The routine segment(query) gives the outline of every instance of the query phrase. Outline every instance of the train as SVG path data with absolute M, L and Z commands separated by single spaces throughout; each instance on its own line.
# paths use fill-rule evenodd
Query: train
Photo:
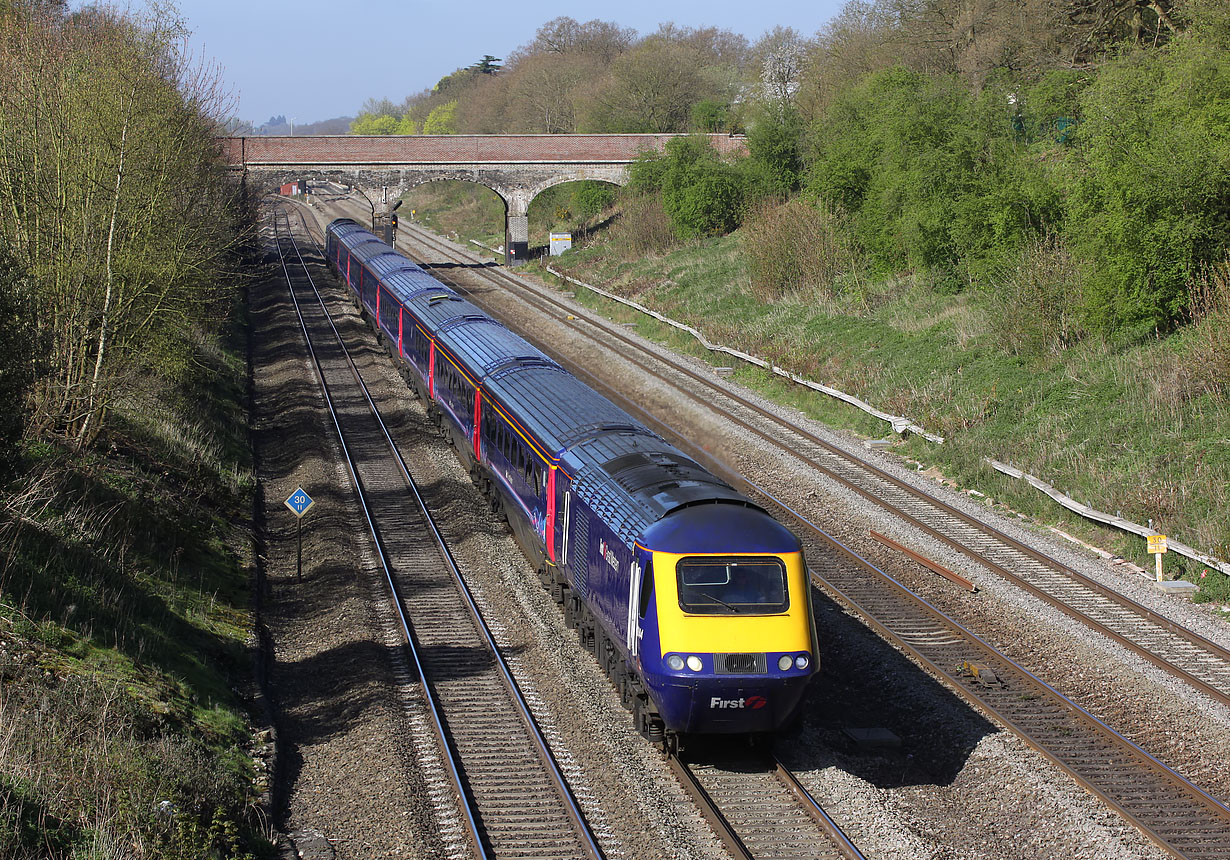
M 782 731 L 797 714 L 803 691 L 820 667 L 809 578 L 799 539 L 767 512 L 532 345 L 351 219 L 341 218 L 327 225 L 325 255 L 392 357 L 495 510 L 502 511 L 517 542 L 584 645 L 606 671 L 645 738 L 677 749 L 687 736 L 731 734 L 764 737 Z

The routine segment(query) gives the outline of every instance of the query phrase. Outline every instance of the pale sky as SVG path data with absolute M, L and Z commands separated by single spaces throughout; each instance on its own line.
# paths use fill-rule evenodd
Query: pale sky
M 395 103 L 432 85 L 447 74 L 481 60 L 485 53 L 505 59 L 513 50 L 532 41 L 539 26 L 564 14 L 581 22 L 598 19 L 634 29 L 639 36 L 649 35 L 665 22 L 695 28 L 714 26 L 744 35 L 751 43 L 774 26 L 790 27 L 811 38 L 844 4 L 844 0 L 780 0 L 771 3 L 752 0 L 625 0 L 611 5 L 539 0 L 524 3 L 469 0 L 424 3 L 419 0 L 297 0 L 175 0 L 193 35 L 189 44 L 194 54 L 217 64 L 236 101 L 235 115 L 258 125 L 279 114 L 300 124 L 355 113 L 368 97 L 388 98 Z M 117 4 L 141 10 L 141 0 Z M 73 9 L 88 4 L 73 0 Z

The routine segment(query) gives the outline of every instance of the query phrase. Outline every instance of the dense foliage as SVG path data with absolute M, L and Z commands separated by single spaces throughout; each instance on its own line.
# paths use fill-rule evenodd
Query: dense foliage
M 926 287 L 949 293 L 973 288 L 1002 296 L 1006 305 L 1021 301 L 1019 274 L 1044 268 L 1047 254 L 1068 279 L 1056 293 L 1066 343 L 1083 332 L 1165 330 L 1189 318 L 1188 285 L 1201 267 L 1223 259 L 1230 244 L 1230 13 L 1217 0 L 1159 0 L 1145 4 L 1108 0 L 1042 0 L 969 6 L 956 0 L 850 2 L 814 39 L 777 27 L 753 42 L 727 31 L 666 26 L 644 37 L 607 22 L 555 18 L 498 70 L 482 61 L 446 76 L 433 90 L 410 96 L 403 103 L 369 102 L 353 128 L 361 133 L 546 132 L 739 132 L 747 134 L 749 157 L 731 166 L 687 143 L 635 169 L 630 194 L 658 193 L 677 239 L 729 233 L 766 202 L 802 194 L 819 208 L 822 233 L 866 265 L 870 278 L 912 277 Z M 795 288 L 761 285 L 767 295 Z

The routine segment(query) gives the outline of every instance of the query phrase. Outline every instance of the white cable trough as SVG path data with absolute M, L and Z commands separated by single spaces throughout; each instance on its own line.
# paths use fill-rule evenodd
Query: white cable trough
M 986 462 L 999 472 L 1027 482 L 1056 501 L 1064 507 L 1085 517 L 1146 538 L 1155 533 L 1153 529 L 1127 520 L 1122 517 L 1102 512 L 1076 501 L 1040 479 L 1004 463 L 985 457 Z M 1230 574 L 1230 564 L 1205 554 L 1172 539 L 1167 540 L 1167 549 L 1226 574 Z

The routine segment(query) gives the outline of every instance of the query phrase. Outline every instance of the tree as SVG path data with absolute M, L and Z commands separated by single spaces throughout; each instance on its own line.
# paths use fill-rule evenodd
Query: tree
M 50 366 L 33 394 L 38 429 L 60 433 L 85 447 L 99 434 L 113 405 L 155 369 L 162 378 L 175 377 L 192 360 L 194 331 L 212 326 L 222 314 L 228 293 L 222 272 L 243 228 L 236 190 L 218 159 L 215 136 L 227 115 L 215 76 L 189 66 L 177 51 L 183 28 L 174 20 L 138 22 L 108 10 L 88 9 L 64 21 L 42 16 L 0 25 L 0 211 L 0 232 L 27 272 L 38 300 L 40 333 L 48 341 Z
M 493 75 L 499 72 L 502 59 L 491 55 L 487 54 L 480 61 L 469 67 L 469 69 L 481 74 Z
M 600 121 L 601 126 L 611 132 L 682 132 L 687 130 L 692 105 L 710 95 L 712 90 L 700 73 L 699 57 L 694 49 L 660 38 L 644 41 L 631 51 L 619 57 L 612 66 L 610 78 L 597 100 L 603 115 Z
M 350 125 L 349 133 L 355 135 L 389 135 L 398 133 L 399 119 L 389 114 L 375 114 L 365 113 L 359 115 Z
M 1127 327 L 1164 328 L 1180 317 L 1187 305 L 1187 285 L 1201 265 L 1220 261 L 1230 246 L 1230 140 L 1230 59 L 1218 45 L 1183 38 L 1158 51 L 1135 50 L 1104 66 L 1080 98 L 1084 119 L 1077 132 L 1079 161 L 1068 199 L 1068 234 L 1077 252 L 1093 266 L 1085 306 L 1091 323 L 1104 331 Z
M 11 254 L 4 237 L 0 236 L 0 318 L 4 323 L 0 328 L 0 402 L 7 404 L 0 412 L 0 472 L 4 469 L 24 431 L 30 408 L 29 396 L 37 375 L 41 372 L 43 355 L 42 342 L 37 330 L 36 306 L 27 274 L 18 259 Z
M 583 24 L 568 16 L 560 16 L 540 27 L 533 42 L 514 53 L 512 57 L 519 61 L 525 57 L 543 53 L 566 54 L 585 54 L 608 64 L 619 55 L 628 50 L 635 40 L 635 29 L 621 28 L 614 23 L 592 20 Z
M 456 134 L 456 119 L 457 101 L 449 101 L 434 108 L 427 117 L 423 125 L 423 135 L 433 135 Z
M 779 112 L 789 109 L 800 86 L 807 56 L 807 44 L 798 33 L 791 28 L 778 27 L 763 36 L 752 51 L 759 60 L 761 92 L 760 97 L 769 110 Z
M 513 129 L 520 131 L 546 133 L 570 133 L 577 131 L 578 105 L 586 96 L 593 77 L 602 72 L 588 56 L 573 54 L 543 53 L 525 58 L 518 63 L 509 83 L 508 94 L 514 112 Z

